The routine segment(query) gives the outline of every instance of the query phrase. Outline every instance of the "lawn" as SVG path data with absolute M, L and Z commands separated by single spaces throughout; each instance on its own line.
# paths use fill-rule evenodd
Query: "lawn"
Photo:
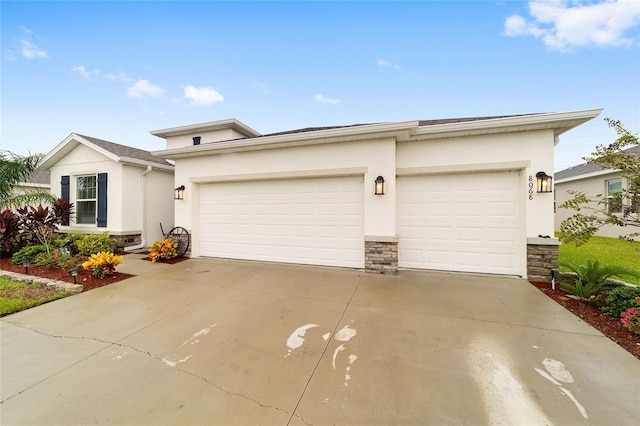
M 597 237 L 592 237 L 589 242 L 581 246 L 577 247 L 573 244 L 562 244 L 559 248 L 559 257 L 561 262 L 580 264 L 585 264 L 587 260 L 599 260 L 600 264 L 609 265 L 621 265 L 636 271 L 640 276 L 640 242 L 632 242 L 613 238 Z M 640 285 L 640 277 L 626 276 L 614 277 L 629 283 Z
M 45 285 L 39 284 L 29 284 L 21 281 L 17 281 L 4 277 L 0 277 L 0 316 L 6 315 L 23 310 L 61 298 L 71 295 L 69 293 L 48 289 Z

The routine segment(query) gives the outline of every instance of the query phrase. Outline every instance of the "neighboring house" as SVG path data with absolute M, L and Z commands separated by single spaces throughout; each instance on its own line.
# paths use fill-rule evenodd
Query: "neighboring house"
M 394 272 L 399 268 L 411 268 L 513 275 L 548 281 L 549 269 L 556 258 L 558 242 L 553 236 L 553 193 L 535 193 L 536 173 L 553 171 L 553 151 L 559 135 L 599 115 L 600 109 L 573 112 L 401 122 L 313 128 L 263 135 L 234 119 L 152 131 L 153 135 L 166 139 L 166 149 L 152 154 L 175 161 L 175 185 L 185 187 L 184 199 L 175 203 L 176 224 L 192 231 L 192 257 L 202 256 L 358 268 L 380 272 Z M 383 192 L 374 181 L 384 179 Z
M 16 194 L 24 193 L 36 190 L 39 191 L 50 192 L 50 172 L 42 170 L 35 170 L 29 177 L 25 182 L 21 182 L 14 187 L 13 190 Z
M 607 207 L 615 211 L 621 211 L 621 206 L 614 201 L 615 194 L 624 188 L 628 188 L 628 182 L 619 175 L 619 170 L 605 169 L 597 165 L 589 163 L 584 163 L 555 173 L 555 186 L 557 207 L 572 198 L 567 191 L 571 190 L 582 192 L 590 197 L 596 197 L 600 195 L 612 201 Z M 618 238 L 638 230 L 611 225 L 606 225 L 599 229 L 596 235 L 605 237 Z M 571 209 L 557 208 L 555 216 L 555 230 L 560 231 L 561 223 L 576 212 Z M 624 151 L 640 155 L 640 146 L 630 148 Z
M 154 156 L 147 151 L 78 134 L 72 133 L 42 159 L 39 168 L 51 172 L 51 194 L 70 200 L 74 205 L 75 212 L 61 228 L 61 232 L 101 233 L 108 231 L 119 247 L 144 246 L 163 238 L 160 228 L 160 221 L 167 231 L 174 223 L 174 166 L 167 161 Z

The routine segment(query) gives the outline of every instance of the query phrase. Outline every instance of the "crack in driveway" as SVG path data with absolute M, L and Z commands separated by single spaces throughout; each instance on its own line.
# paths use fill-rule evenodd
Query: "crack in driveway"
M 163 358 L 157 356 L 148 351 L 142 350 L 130 345 L 117 342 L 113 342 L 92 337 L 78 336 L 68 336 L 45 333 L 36 329 L 18 324 L 8 321 L 3 321 L 19 328 L 31 331 L 41 335 L 53 338 L 60 339 L 83 340 L 101 343 L 122 348 L 126 348 L 147 356 L 165 365 Z M 294 416 L 309 426 L 313 426 L 298 415 L 281 408 L 272 405 L 264 404 L 257 400 L 243 394 L 227 390 L 207 378 L 176 366 L 169 367 L 203 382 L 228 395 L 242 398 L 263 408 L 276 410 L 290 416 Z M 41 383 L 69 369 L 83 361 L 95 355 L 108 349 L 110 347 L 104 347 L 95 352 L 90 354 L 71 365 L 63 369 L 4 399 L 0 401 L 0 405 L 13 398 L 31 389 Z

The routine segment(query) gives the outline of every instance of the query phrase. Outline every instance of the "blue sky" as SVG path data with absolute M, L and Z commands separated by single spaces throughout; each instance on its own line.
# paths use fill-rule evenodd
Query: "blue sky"
M 152 130 L 235 117 L 262 134 L 312 126 L 564 111 L 605 107 L 602 116 L 562 136 L 556 151 L 556 171 L 579 163 L 597 144 L 613 141 L 615 133 L 605 125 L 604 116 L 619 119 L 632 131 L 640 130 L 640 2 L 633 0 L 540 0 L 532 1 L 306 2 L 90 2 L 1 2 L 1 148 L 20 154 L 48 152 L 72 132 L 150 150 L 164 149 L 164 140 L 148 134 Z

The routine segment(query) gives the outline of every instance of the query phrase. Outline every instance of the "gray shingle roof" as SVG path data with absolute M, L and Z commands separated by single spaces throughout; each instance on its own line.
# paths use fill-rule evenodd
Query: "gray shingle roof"
M 144 161 L 164 165 L 171 165 L 165 159 L 159 158 L 154 156 L 148 151 L 103 140 L 80 134 L 78 135 L 92 143 L 120 157 L 126 157 Z
M 49 185 L 50 183 L 50 171 L 36 170 L 29 177 L 26 181 L 25 183 L 30 184 L 44 184 Z
M 565 179 L 587 174 L 598 172 L 604 170 L 604 168 L 598 165 L 590 163 L 584 163 L 559 171 L 554 174 L 554 178 L 557 182 L 557 180 Z M 634 146 L 623 151 L 625 152 L 636 153 L 640 156 L 640 146 Z
M 463 122 L 476 121 L 523 116 L 536 115 L 538 114 L 518 114 L 514 115 L 489 116 L 475 117 L 470 117 L 429 120 L 419 120 L 419 126 L 425 126 L 447 124 Z M 325 130 L 365 126 L 375 124 L 381 124 L 379 123 L 363 123 L 357 124 L 336 126 L 314 127 L 310 127 L 261 135 L 256 137 L 276 136 L 289 134 L 302 133 Z

